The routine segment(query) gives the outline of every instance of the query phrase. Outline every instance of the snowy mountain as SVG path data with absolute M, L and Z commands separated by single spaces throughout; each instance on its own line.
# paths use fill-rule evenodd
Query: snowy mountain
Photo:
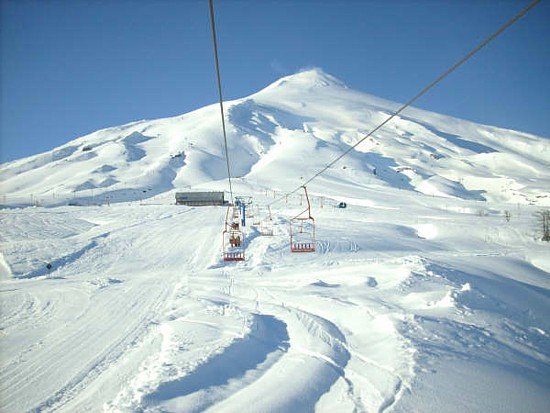
M 478 124 L 411 108 L 363 143 L 330 170 L 312 189 L 322 190 L 328 182 L 346 182 L 350 184 L 389 186 L 431 195 L 458 198 L 550 205 L 550 148 L 549 140 L 528 134 Z M 218 106 L 214 104 L 177 117 L 148 121 L 141 121 L 98 131 L 74 140 L 49 152 L 1 165 L 0 177 L 3 193 L 14 199 L 28 199 L 31 194 L 37 199 L 50 204 L 61 197 L 89 198 L 92 194 L 100 200 L 109 197 L 112 201 L 148 197 L 175 189 L 212 186 L 212 181 L 223 181 L 226 175 Z M 232 174 L 243 179 L 250 187 L 286 190 L 296 187 L 302 178 L 306 179 L 360 139 L 397 108 L 397 104 L 349 89 L 342 82 L 318 69 L 314 69 L 283 78 L 249 97 L 227 102 L 228 136 Z
M 242 228 L 244 262 L 225 262 L 221 251 L 227 208 L 174 206 L 175 189 L 224 189 L 228 185 L 217 104 L 178 117 L 133 123 L 95 132 L 46 153 L 1 165 L 0 254 L 0 411 L 5 412 L 363 412 L 382 413 L 437 412 L 547 412 L 550 399 L 550 255 L 541 235 L 541 212 L 549 204 L 550 164 L 548 139 L 482 125 L 411 108 L 308 186 L 315 225 L 314 252 L 291 253 L 290 228 L 293 217 L 305 208 L 303 193 L 282 197 L 360 139 L 394 109 L 396 104 L 354 91 L 318 69 L 283 78 L 254 95 L 227 103 L 230 153 L 235 192 L 252 197 L 247 225 Z M 262 232 L 263 222 L 271 227 L 272 236 Z

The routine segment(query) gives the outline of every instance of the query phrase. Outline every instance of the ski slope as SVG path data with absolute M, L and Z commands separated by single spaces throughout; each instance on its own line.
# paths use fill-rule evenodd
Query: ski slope
M 2 274 L 2 360 L 0 397 L 4 411 L 302 411 L 422 411 L 435 409 L 442 411 L 544 411 L 548 404 L 550 342 L 548 336 L 549 289 L 547 246 L 533 240 L 530 230 L 531 210 L 514 211 L 509 223 L 496 211 L 479 217 L 474 200 L 459 203 L 463 213 L 443 208 L 442 199 L 415 196 L 395 198 L 392 209 L 380 207 L 386 191 L 363 190 L 360 194 L 375 203 L 367 207 L 351 203 L 346 210 L 335 209 L 330 201 L 312 198 L 318 226 L 318 251 L 314 254 L 289 254 L 287 211 L 299 210 L 299 197 L 291 198 L 286 206 L 274 209 L 275 236 L 259 236 L 256 227 L 247 227 L 247 262 L 225 265 L 220 255 L 220 231 L 226 210 L 220 207 L 189 208 L 170 205 L 126 205 L 17 209 L 2 212 L 2 253 L 14 272 Z M 39 273 L 46 261 L 55 263 L 50 273 Z M 270 200 L 257 193 L 257 202 Z
M 549 201 L 548 143 L 544 138 L 485 126 L 413 109 L 308 186 L 317 227 L 316 253 L 290 254 L 289 219 L 304 209 L 301 193 L 280 197 L 344 150 L 394 107 L 393 103 L 351 90 L 333 77 L 315 69 L 284 78 L 252 96 L 229 103 L 230 144 L 236 194 L 252 196 L 260 219 L 267 218 L 267 205 L 273 202 L 274 236 L 261 236 L 252 216 L 246 228 L 246 262 L 224 263 L 221 251 L 225 207 L 175 207 L 173 191 L 188 188 L 223 190 L 227 184 L 215 105 L 175 118 L 139 122 L 93 133 L 50 152 L 2 165 L 0 175 L 4 208 L 0 212 L 0 410 L 8 412 L 48 411 L 161 412 L 414 412 L 544 412 L 550 405 L 550 273 L 548 244 L 540 241 L 535 216 Z M 341 201 L 348 203 L 347 209 L 334 208 Z

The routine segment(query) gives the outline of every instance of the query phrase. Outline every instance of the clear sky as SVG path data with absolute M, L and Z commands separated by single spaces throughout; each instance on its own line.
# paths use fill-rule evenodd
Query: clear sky
M 75 138 L 102 128 L 142 119 L 152 119 L 184 113 L 217 101 L 207 1 L 175 0 L 106 1 L 76 0 L 55 1 L 1 0 L 1 52 L 0 163 L 48 150 Z M 465 0 L 354 1 L 350 0 L 259 0 L 241 1 L 217 0 L 215 2 L 224 95 L 228 99 L 246 96 L 266 86 L 280 77 L 308 67 L 318 67 L 339 78 L 352 88 L 398 102 L 405 101 L 528 3 L 527 1 Z M 478 122 L 550 136 L 550 1 L 543 1 L 515 25 L 416 104 L 422 108 Z

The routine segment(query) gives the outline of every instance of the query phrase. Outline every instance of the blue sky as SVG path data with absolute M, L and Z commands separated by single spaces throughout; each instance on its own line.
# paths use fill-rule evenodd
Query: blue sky
M 111 1 L 53 1 L 1 0 L 1 49 L 0 161 L 4 162 L 44 151 L 101 128 L 141 119 L 151 119 L 184 113 L 216 101 L 215 76 L 210 33 L 207 0 Z M 266 86 L 280 77 L 308 67 L 319 67 L 342 80 L 352 88 L 402 103 L 529 2 L 523 1 L 445 1 L 412 0 L 408 1 L 284 0 L 243 1 L 217 0 L 215 2 L 224 95 L 228 99 L 246 96 Z M 550 136 L 549 98 L 550 94 L 550 2 L 542 2 L 524 18 L 417 103 L 418 107 L 479 122 Z

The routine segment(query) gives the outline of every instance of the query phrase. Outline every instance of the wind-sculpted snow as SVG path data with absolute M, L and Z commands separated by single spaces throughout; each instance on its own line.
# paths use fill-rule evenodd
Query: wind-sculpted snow
M 249 333 L 243 337 L 234 341 L 219 354 L 212 357 L 196 367 L 193 371 L 179 379 L 161 383 L 157 389 L 144 398 L 143 403 L 145 409 L 151 408 L 161 405 L 176 405 L 178 410 L 191 411 L 201 411 L 226 398 L 238 390 L 236 382 L 241 381 L 246 377 L 246 382 L 254 381 L 253 375 L 262 375 L 261 370 L 267 368 L 288 349 L 288 334 L 285 324 L 274 317 L 269 315 L 253 315 Z
M 425 124 L 421 125 L 434 134 L 440 136 L 444 138 L 448 141 L 460 148 L 466 149 L 473 152 L 478 153 L 489 153 L 496 152 L 496 150 L 488 146 L 469 140 L 465 139 L 453 134 L 445 133 L 430 126 Z

